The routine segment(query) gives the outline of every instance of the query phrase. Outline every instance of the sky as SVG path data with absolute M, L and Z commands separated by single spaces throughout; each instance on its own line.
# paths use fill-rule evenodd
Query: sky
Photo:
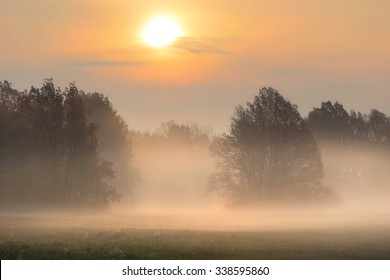
M 42 85 L 44 79 L 52 77 L 57 85 L 63 88 L 70 82 L 75 82 L 78 87 L 89 92 L 97 91 L 109 96 L 110 100 L 132 130 L 155 130 L 163 121 L 174 120 L 180 123 L 196 123 L 212 129 L 216 133 L 228 131 L 230 120 L 235 106 L 251 101 L 261 87 L 272 86 L 298 107 L 303 116 L 323 101 L 340 101 L 347 110 L 354 109 L 367 113 L 374 107 L 390 115 L 390 0 L 239 0 L 198 0 L 142 1 L 120 0 L 0 0 L 0 80 L 7 80 L 20 90 Z M 175 19 L 184 33 L 169 46 L 158 48 L 147 45 L 142 40 L 142 31 L 151 20 L 161 14 Z

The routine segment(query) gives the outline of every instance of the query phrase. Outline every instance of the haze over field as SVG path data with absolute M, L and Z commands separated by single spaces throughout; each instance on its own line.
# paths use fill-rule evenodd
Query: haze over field
M 96 93 L 85 93 L 72 85 L 61 94 L 51 80 L 46 80 L 43 87 L 20 93 L 5 82 L 1 84 L 2 96 L 2 207 L 3 213 L 38 217 L 43 214 L 44 222 L 61 227 L 63 217 L 69 220 L 68 226 L 72 227 L 72 215 L 91 214 L 97 210 L 95 218 L 87 218 L 89 226 L 120 228 L 159 228 L 211 230 L 253 230 L 325 228 L 349 228 L 355 226 L 388 226 L 390 210 L 388 203 L 390 193 L 388 185 L 389 175 L 386 169 L 389 159 L 389 117 L 374 109 L 368 115 L 346 111 L 340 103 L 325 102 L 311 111 L 306 119 L 301 118 L 295 106 L 272 88 L 264 88 L 247 107 L 238 106 L 234 112 L 230 134 L 214 135 L 210 129 L 193 124 L 179 124 L 173 121 L 163 122 L 159 128 L 151 132 L 130 130 L 106 96 Z M 54 108 L 42 101 L 49 97 L 54 100 L 64 100 Z M 56 124 L 47 116 L 60 116 L 62 111 L 64 119 Z M 75 129 L 93 129 L 89 137 Z M 60 214 L 59 223 L 51 220 L 55 213 Z M 77 110 L 77 106 L 86 111 L 85 115 Z M 80 117 L 72 118 L 75 111 Z M 22 160 L 20 154 L 28 155 Z

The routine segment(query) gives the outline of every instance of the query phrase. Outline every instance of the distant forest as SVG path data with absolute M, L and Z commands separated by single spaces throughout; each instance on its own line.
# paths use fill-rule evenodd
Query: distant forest
M 390 117 L 374 108 L 368 115 L 353 111 L 347 112 L 341 103 L 323 102 L 320 107 L 314 108 L 305 119 L 300 114 L 297 107 L 272 88 L 262 88 L 250 103 L 235 108 L 228 133 L 216 136 L 197 125 L 179 124 L 173 121 L 164 122 L 155 132 L 137 132 L 128 127 L 106 96 L 100 93 L 86 93 L 74 84 L 62 89 L 55 86 L 52 79 L 47 79 L 39 89 L 32 86 L 30 90 L 18 91 L 8 81 L 0 82 L 0 201 L 3 206 L 10 205 L 97 208 L 104 208 L 120 200 L 122 193 L 131 193 L 142 177 L 133 160 L 133 149 L 134 143 L 146 150 L 153 146 L 162 149 L 168 145 L 178 146 L 193 150 L 208 149 L 215 160 L 215 169 L 208 177 L 205 190 L 219 194 L 232 204 L 258 204 L 285 200 L 324 201 L 335 198 L 337 190 L 347 183 L 357 188 L 370 184 L 387 189 L 390 175 L 385 167 L 390 164 Z

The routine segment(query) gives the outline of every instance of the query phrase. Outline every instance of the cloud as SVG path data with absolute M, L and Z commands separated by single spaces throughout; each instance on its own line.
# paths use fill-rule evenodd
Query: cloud
M 185 37 L 179 37 L 171 46 L 188 51 L 194 54 L 228 54 L 229 52 L 225 50 L 221 47 L 222 41 L 227 38 L 205 38 Z
M 307 59 L 322 60 L 335 60 L 344 59 L 348 56 L 340 55 L 319 55 L 317 56 L 310 56 L 306 57 Z
M 131 67 L 138 66 L 144 63 L 145 62 L 139 61 L 123 61 L 117 60 L 119 61 L 105 60 L 88 60 L 84 61 L 72 61 L 66 62 L 62 65 L 72 67 Z

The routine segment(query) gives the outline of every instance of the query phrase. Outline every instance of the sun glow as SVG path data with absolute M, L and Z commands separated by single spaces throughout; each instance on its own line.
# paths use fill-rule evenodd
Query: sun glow
M 144 29 L 142 34 L 142 38 L 145 43 L 151 46 L 156 47 L 162 47 L 166 46 L 170 44 L 178 37 L 182 36 L 182 31 L 178 23 L 172 18 L 168 16 L 159 16 L 151 20 Z

